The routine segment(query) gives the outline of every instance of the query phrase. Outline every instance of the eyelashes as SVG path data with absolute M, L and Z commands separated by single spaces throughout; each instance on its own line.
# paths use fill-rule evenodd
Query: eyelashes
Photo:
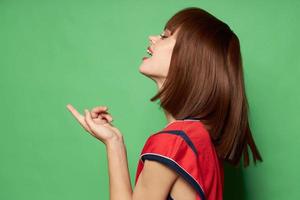
M 168 37 L 166 36 L 165 35 L 161 33 L 160 36 L 163 40 L 164 39 Z

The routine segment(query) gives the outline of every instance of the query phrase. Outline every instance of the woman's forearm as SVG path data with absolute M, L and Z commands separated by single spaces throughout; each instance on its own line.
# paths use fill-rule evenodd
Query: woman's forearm
M 113 140 L 106 144 L 107 157 L 108 163 L 109 176 L 110 196 L 110 200 L 132 200 L 132 189 L 129 172 L 128 165 L 126 146 L 125 146 L 123 138 L 119 139 Z

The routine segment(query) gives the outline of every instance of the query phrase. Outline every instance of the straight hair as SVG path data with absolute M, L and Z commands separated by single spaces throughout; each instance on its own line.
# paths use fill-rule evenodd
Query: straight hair
M 179 11 L 169 19 L 164 28 L 170 30 L 172 34 L 179 28 L 171 59 L 169 70 L 166 78 L 160 90 L 150 100 L 152 102 L 159 99 L 161 107 L 177 119 L 182 119 L 188 117 L 197 117 L 204 124 L 209 133 L 218 155 L 222 159 L 237 168 L 243 154 L 244 157 L 244 167 L 249 166 L 249 160 L 248 145 L 252 152 L 254 164 L 258 160 L 262 161 L 262 158 L 255 144 L 249 124 L 248 114 L 249 108 L 246 96 L 243 73 L 243 67 L 239 40 L 236 34 L 232 31 L 228 25 L 201 8 L 194 7 L 190 7 Z

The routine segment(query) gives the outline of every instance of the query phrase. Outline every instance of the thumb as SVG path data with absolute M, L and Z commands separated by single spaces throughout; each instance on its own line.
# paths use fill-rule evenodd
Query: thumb
M 90 129 L 94 131 L 96 129 L 96 125 L 93 120 L 91 116 L 91 114 L 87 109 L 83 110 L 85 111 L 85 120 L 87 124 L 90 128 Z

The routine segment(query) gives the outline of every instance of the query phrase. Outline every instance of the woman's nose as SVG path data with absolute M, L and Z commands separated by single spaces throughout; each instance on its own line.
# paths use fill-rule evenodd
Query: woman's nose
M 150 35 L 149 38 L 149 40 L 151 44 L 155 44 L 157 40 L 159 37 L 160 36 L 156 36 Z

